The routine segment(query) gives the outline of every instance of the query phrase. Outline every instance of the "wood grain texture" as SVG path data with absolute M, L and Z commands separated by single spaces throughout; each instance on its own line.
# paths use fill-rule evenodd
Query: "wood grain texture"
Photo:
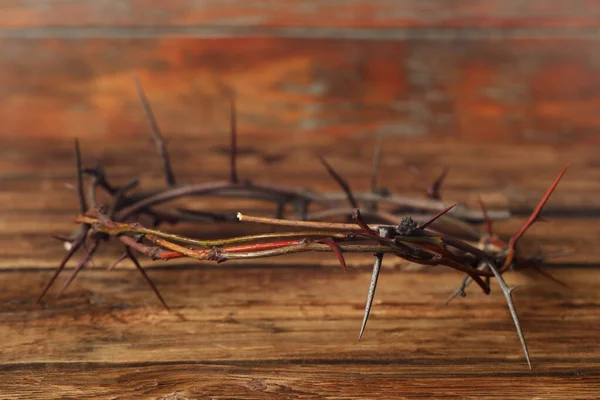
M 393 0 L 353 1 L 330 0 L 76 1 L 4 0 L 0 6 L 0 394 L 1 399 L 385 399 L 423 398 L 592 399 L 600 393 L 599 311 L 600 164 L 598 160 L 600 117 L 600 4 L 587 0 L 558 1 L 478 0 L 466 2 Z M 203 182 L 227 179 L 228 96 L 235 92 L 239 126 L 240 178 L 329 192 L 339 190 L 315 159 L 322 154 L 359 191 L 369 190 L 371 158 L 376 133 L 386 133 L 380 182 L 394 193 L 423 195 L 423 179 L 408 172 L 415 165 L 431 180 L 445 167 L 451 167 L 442 196 L 477 207 L 479 194 L 509 206 L 516 218 L 494 225 L 505 238 L 516 231 L 565 162 L 572 164 L 544 212 L 549 222 L 536 224 L 525 236 L 520 249 L 529 253 L 572 249 L 573 253 L 554 260 L 548 271 L 570 286 L 565 289 L 532 272 L 510 271 L 506 280 L 520 287 L 514 295 L 535 368 L 529 372 L 505 303 L 495 284 L 489 297 L 475 290 L 445 308 L 442 303 L 459 283 L 462 275 L 442 268 L 423 268 L 386 258 L 366 335 L 357 341 L 370 275 L 371 255 L 348 256 L 349 271 L 344 273 L 331 253 L 219 264 L 142 261 L 174 312 L 165 312 L 137 271 L 125 263 L 115 271 L 103 271 L 121 250 L 107 244 L 61 299 L 54 299 L 55 287 L 40 306 L 34 302 L 65 250 L 50 234 L 69 234 L 77 207 L 74 191 L 73 137 L 79 137 L 87 167 L 99 160 L 117 184 L 138 176 L 144 189 L 164 184 L 131 75 L 138 74 L 166 136 L 179 182 Z M 207 198 L 181 200 L 178 205 L 200 209 L 263 212 L 270 206 L 259 201 Z M 233 225 L 177 226 L 180 233 L 208 238 L 255 231 L 257 227 Z
M 0 39 L 0 83 L 2 136 L 27 138 L 86 137 L 101 141 L 141 132 L 147 128 L 131 79 L 131 71 L 137 71 L 151 101 L 161 127 L 167 132 L 191 135 L 209 135 L 228 130 L 228 93 L 235 91 L 240 135 L 285 135 L 294 140 L 316 135 L 371 136 L 380 131 L 411 138 L 550 143 L 580 141 L 598 143 L 600 123 L 600 58 L 597 51 L 599 41 L 590 39 L 508 39 L 491 43 L 486 41 L 406 40 L 370 40 L 258 38 L 217 39 L 169 38 L 165 39 L 111 39 L 79 40 L 57 39 Z
M 534 371 L 528 371 L 503 299 L 495 286 L 491 297 L 474 290 L 448 307 L 440 306 L 462 277 L 445 269 L 417 268 L 389 259 L 384 264 L 372 317 L 362 342 L 356 341 L 369 279 L 371 256 L 349 257 L 349 271 L 344 274 L 332 255 L 289 257 L 249 263 L 233 262 L 223 264 L 153 263 L 149 273 L 174 311 L 164 312 L 141 277 L 128 264 L 112 272 L 101 271 L 119 253 L 108 245 L 94 262 L 95 268 L 84 271 L 61 300 L 54 300 L 55 288 L 40 307 L 34 300 L 65 250 L 48 235 L 70 232 L 77 206 L 72 189 L 66 186 L 74 181 L 72 141 L 60 139 L 25 143 L 10 139 L 0 152 L 0 224 L 2 243 L 0 282 L 0 392 L 6 398 L 151 398 L 160 399 L 249 398 L 461 398 L 477 395 L 481 398 L 528 399 L 592 398 L 600 385 L 600 355 L 596 342 L 599 306 L 597 231 L 598 165 L 594 148 L 583 144 L 518 146 L 430 142 L 393 137 L 386 138 L 381 181 L 392 190 L 420 195 L 420 179 L 407 173 L 408 165 L 415 164 L 432 177 L 445 165 L 452 167 L 444 196 L 472 202 L 478 193 L 501 194 L 514 210 L 531 208 L 564 163 L 572 159 L 571 168 L 549 204 L 551 222 L 535 225 L 523 245 L 531 251 L 573 248 L 577 252 L 557 261 L 551 273 L 571 286 L 565 289 L 532 273 L 512 272 L 506 278 L 521 289 L 514 293 L 534 363 Z M 370 137 L 315 136 L 309 140 L 291 142 L 286 136 L 257 142 L 254 136 L 241 136 L 239 165 L 243 178 L 337 192 L 336 186 L 314 160 L 314 153 L 324 154 L 358 191 L 368 187 L 370 159 L 373 145 Z M 100 160 L 118 183 L 139 175 L 143 189 L 163 183 L 151 140 L 143 135 L 97 142 L 88 138 L 81 141 L 86 166 Z M 191 138 L 185 134 L 168 137 L 175 169 L 181 182 L 223 179 L 227 174 L 226 133 Z M 185 204 L 206 207 L 265 209 L 257 202 L 224 203 L 216 199 L 195 199 Z M 234 232 L 235 227 L 182 227 L 184 233 L 215 237 Z M 496 226 L 503 235 L 515 232 L 524 216 Z
M 214 26 L 277 27 L 337 27 L 362 28 L 485 27 L 513 28 L 518 27 L 598 27 L 600 19 L 600 7 L 596 2 L 587 0 L 561 1 L 532 0 L 527 2 L 516 0 L 499 1 L 491 0 L 478 0 L 466 2 L 450 2 L 442 0 L 419 2 L 408 0 L 345 1 L 339 0 L 260 0 L 249 2 L 243 0 L 225 1 L 218 0 L 163 2 L 143 0 L 105 1 L 83 0 L 79 1 L 47 0 L 32 3 L 26 0 L 6 0 L 0 9 L 0 28 L 32 28 L 66 26 L 150 27 L 203 25 Z
M 162 270 L 150 272 L 175 310 L 170 314 L 162 310 L 136 271 L 87 272 L 60 301 L 50 300 L 41 307 L 34 304 L 35 295 L 49 275 L 32 272 L 3 273 L 0 371 L 2 395 L 44 398 L 50 394 L 75 398 L 137 397 L 152 398 L 269 398 L 378 398 L 428 397 L 455 398 L 476 394 L 483 397 L 560 399 L 569 393 L 570 398 L 590 398 L 597 392 L 600 376 L 600 359 L 595 340 L 599 302 L 596 269 L 554 270 L 554 274 L 574 287 L 567 292 L 545 282 L 514 273 L 508 276 L 510 283 L 522 285 L 516 299 L 534 361 L 534 371 L 527 369 L 501 295 L 495 290 L 489 298 L 476 292 L 446 308 L 440 305 L 461 277 L 454 273 L 387 271 L 383 273 L 371 322 L 362 341 L 356 340 L 369 273 L 368 268 L 348 271 L 307 266 L 297 267 Z

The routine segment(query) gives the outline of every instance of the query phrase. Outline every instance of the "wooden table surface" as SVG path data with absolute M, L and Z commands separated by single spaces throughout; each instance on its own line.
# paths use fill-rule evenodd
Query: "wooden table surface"
M 381 179 L 391 190 L 420 196 L 418 180 L 406 171 L 406 159 L 418 160 L 429 175 L 444 165 L 453 166 L 444 195 L 465 202 L 480 192 L 502 194 L 517 214 L 534 205 L 565 161 L 572 160 L 571 167 L 548 205 L 548 222 L 539 223 L 527 235 L 523 247 L 545 251 L 572 249 L 575 253 L 554 261 L 549 271 L 570 286 L 567 290 L 532 273 L 510 272 L 506 280 L 517 286 L 516 302 L 531 353 L 534 370 L 527 367 L 504 300 L 496 285 L 489 297 L 471 289 L 469 296 L 444 307 L 442 303 L 461 279 L 458 273 L 438 268 L 417 268 L 391 260 L 385 262 L 371 319 L 362 341 L 356 341 L 370 277 L 370 256 L 349 256 L 349 272 L 341 270 L 333 255 L 295 256 L 251 262 L 206 263 L 144 262 L 173 311 L 164 311 L 140 276 L 131 266 L 104 271 L 119 249 L 107 245 L 60 300 L 55 300 L 55 288 L 40 306 L 34 301 L 65 250 L 48 235 L 69 233 L 77 207 L 74 190 L 72 142 L 24 143 L 15 140 L 2 149 L 2 182 L 0 222 L 4 256 L 1 261 L 0 388 L 1 398 L 149 398 L 174 399 L 235 398 L 467 398 L 478 397 L 555 399 L 596 397 L 600 386 L 600 351 L 597 340 L 600 317 L 598 226 L 593 195 L 600 192 L 595 152 L 588 147 L 522 146 L 451 144 L 431 144 L 392 137 L 386 138 Z M 239 161 L 243 177 L 265 182 L 306 186 L 332 191 L 337 189 L 310 154 L 327 147 L 330 160 L 359 191 L 369 186 L 369 162 L 373 142 L 368 138 L 344 138 L 344 146 L 337 146 L 335 138 L 321 137 L 304 146 L 276 139 L 259 146 L 241 136 L 240 147 L 257 150 L 242 154 Z M 117 183 L 138 175 L 144 188 L 161 184 L 161 172 L 150 140 L 142 134 L 137 141 L 103 143 L 81 142 L 87 166 L 101 159 Z M 181 182 L 199 182 L 226 177 L 227 155 L 214 150 L 227 140 L 227 136 L 189 140 L 184 147 L 176 135 L 170 141 L 175 167 Z M 186 226 L 182 231 L 200 236 L 220 236 L 232 233 L 237 226 Z M 519 215 L 495 226 L 504 236 L 516 231 L 526 216 Z M 206 198 L 187 202 L 196 207 L 224 207 L 220 200 Z M 278 162 L 264 163 L 265 153 L 286 155 Z M 262 206 L 253 201 L 232 206 L 258 211 Z M 513 162 L 502 160 L 510 152 Z
M 336 399 L 409 398 L 600 399 L 600 246 L 600 164 L 598 159 L 600 119 L 599 5 L 593 1 L 481 0 L 451 3 L 446 1 L 230 0 L 38 2 L 11 0 L 0 8 L 0 399 Z M 506 238 L 515 233 L 561 168 L 570 161 L 569 170 L 545 209 L 546 222 L 536 224 L 523 239 L 522 248 L 532 253 L 572 250 L 572 254 L 552 260 L 547 270 L 570 286 L 566 289 L 534 273 L 510 272 L 505 278 L 518 287 L 515 298 L 534 366 L 529 371 L 504 300 L 495 285 L 488 297 L 474 290 L 448 306 L 441 305 L 462 278 L 456 272 L 438 268 L 421 268 L 386 259 L 369 324 L 362 340 L 357 341 L 370 276 L 371 256 L 348 256 L 349 271 L 344 272 L 330 253 L 221 264 L 142 261 L 173 310 L 166 313 L 132 265 L 105 271 L 120 249 L 107 243 L 60 300 L 55 287 L 40 305 L 34 302 L 66 250 L 49 235 L 70 233 L 78 208 L 74 192 L 73 137 L 79 138 L 87 167 L 99 161 L 118 184 L 138 176 L 141 189 L 162 185 L 161 170 L 131 78 L 132 70 L 139 76 L 166 136 L 179 182 L 204 182 L 227 179 L 228 95 L 235 92 L 238 117 L 241 177 L 263 182 L 326 191 L 339 191 L 314 157 L 321 154 L 360 191 L 368 190 L 372 151 L 377 133 L 386 133 L 380 181 L 393 192 L 422 197 L 422 179 L 409 172 L 411 164 L 433 179 L 444 167 L 451 167 L 443 197 L 477 207 L 477 196 L 508 206 L 515 216 L 494 226 Z M 200 209 L 262 211 L 261 202 L 197 198 L 179 204 Z M 233 225 L 187 225 L 166 228 L 201 237 L 219 237 L 255 229 Z

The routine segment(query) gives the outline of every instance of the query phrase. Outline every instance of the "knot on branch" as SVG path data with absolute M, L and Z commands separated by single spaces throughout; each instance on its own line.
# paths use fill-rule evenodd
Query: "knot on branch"
M 161 259 L 161 255 L 162 249 L 158 247 L 154 248 L 149 252 L 150 259 L 151 258 L 153 261 Z
M 207 260 L 212 261 L 216 261 L 217 263 L 221 263 L 227 260 L 227 256 L 226 258 L 225 253 L 220 247 L 216 246 L 213 246 L 207 255 Z
M 396 228 L 396 232 L 401 236 L 410 236 L 418 226 L 417 222 L 415 221 L 410 217 L 404 217 L 401 222 Z

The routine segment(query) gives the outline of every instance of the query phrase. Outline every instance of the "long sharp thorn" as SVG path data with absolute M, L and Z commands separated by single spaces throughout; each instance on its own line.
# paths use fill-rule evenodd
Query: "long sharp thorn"
M 450 206 L 441 211 L 419 226 L 420 229 L 424 229 L 431 225 L 434 222 L 440 217 L 455 207 L 458 204 L 454 204 Z
M 136 267 L 151 287 L 154 292 L 166 310 L 170 312 L 170 309 L 157 288 L 154 283 L 147 274 L 143 267 L 142 267 L 134 254 L 129 247 L 125 247 L 128 258 L 134 263 Z
M 239 178 L 237 172 L 237 115 L 234 96 L 232 94 L 230 101 L 230 134 L 231 138 L 230 159 L 230 179 L 231 183 L 235 184 L 239 183 Z
M 339 175 L 323 157 L 319 157 L 321 162 L 328 172 L 336 181 L 343 190 L 346 195 L 349 202 L 352 208 L 358 208 L 358 203 L 353 194 L 348 183 Z
M 517 242 L 524 234 L 538 219 L 544 206 L 555 189 L 568 168 L 569 164 L 567 164 L 561 171 L 555 179 L 542 198 L 528 219 L 517 233 L 517 234 L 512 237 L 509 242 L 509 251 L 505 261 L 500 270 L 503 272 L 505 270 L 511 265 L 514 259 Z
M 84 192 L 83 185 L 83 168 L 81 154 L 78 139 L 75 139 L 76 166 L 77 168 L 77 193 L 80 207 L 80 211 L 83 215 L 87 210 L 87 205 Z
M 174 173 L 172 168 L 168 151 L 152 109 L 146 95 L 136 75 L 133 73 L 133 79 L 139 99 L 142 104 L 146 118 L 150 126 L 150 133 L 161 158 L 163 163 L 163 168 L 166 182 L 168 186 L 174 186 L 176 182 Z
M 78 263 L 76 267 L 71 274 L 64 283 L 61 289 L 57 295 L 57 298 L 60 298 L 73 281 L 80 271 L 85 268 L 88 263 L 95 252 L 98 246 L 99 242 L 94 242 L 91 247 L 87 250 L 85 255 Z
M 372 275 L 365 307 L 363 319 L 359 335 L 358 340 L 361 340 L 365 330 L 368 319 L 370 314 L 379 276 L 383 258 L 383 254 L 378 252 L 375 256 L 375 261 L 373 267 Z
M 483 214 L 485 224 L 486 224 L 488 234 L 490 237 L 494 235 L 493 226 L 493 225 L 492 221 L 488 218 L 487 208 L 481 196 L 478 196 L 478 200 Z
M 506 299 L 508 307 L 520 340 L 530 371 L 532 368 L 529 353 L 525 338 L 521 328 L 518 316 L 513 302 L 512 295 L 512 289 L 507 286 L 500 272 L 496 266 L 491 263 L 488 263 L 489 268 L 491 269 L 497 280 Z
M 45 295 L 52 285 L 69 260 L 82 245 L 85 240 L 87 233 L 87 228 L 74 242 L 73 240 L 72 246 L 66 254 L 60 264 L 57 268 L 54 274 L 41 293 L 37 299 L 37 303 L 39 303 Z

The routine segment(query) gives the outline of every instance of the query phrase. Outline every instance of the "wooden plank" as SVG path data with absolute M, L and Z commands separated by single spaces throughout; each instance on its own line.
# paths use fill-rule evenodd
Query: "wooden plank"
M 33 3 L 26 0 L 9 0 L 3 2 L 0 14 L 0 28 L 31 28 L 65 26 L 88 27 L 92 26 L 123 27 L 205 26 L 266 27 L 302 27 L 387 28 L 408 27 L 412 28 L 435 27 L 451 28 L 478 27 L 488 28 L 543 27 L 561 28 L 568 27 L 598 27 L 600 16 L 600 7 L 597 2 L 586 0 L 576 0 L 568 2 L 539 0 L 524 2 L 516 0 L 499 1 L 483 0 L 450 3 L 443 0 L 420 2 L 405 0 L 344 1 L 336 0 L 259 0 L 251 2 L 240 0 L 233 1 L 207 0 L 200 2 L 188 0 L 169 3 L 143 0 L 111 1 L 46 1 Z
M 598 142 L 597 131 L 600 127 L 600 66 L 597 40 L 559 39 L 480 41 L 408 40 L 400 41 L 287 39 L 283 38 L 211 39 L 172 38 L 168 39 L 94 40 L 33 40 L 3 39 L 0 68 L 0 94 L 3 100 L 0 110 L 4 137 L 33 138 L 79 137 L 107 141 L 147 130 L 131 78 L 131 71 L 137 71 L 152 103 L 159 122 L 165 131 L 189 135 L 209 135 L 228 131 L 228 91 L 236 92 L 241 135 L 284 135 L 298 144 L 318 135 L 357 136 L 386 132 L 407 138 L 468 140 L 503 142 L 570 143 L 574 141 Z
M 594 398 L 600 384 L 597 370 L 529 375 L 511 374 L 505 377 L 489 375 L 484 371 L 473 377 L 449 377 L 413 375 L 391 361 L 385 365 L 364 363 L 312 364 L 303 359 L 300 363 L 268 364 L 264 366 L 224 363 L 215 366 L 189 363 L 144 366 L 136 365 L 100 366 L 74 363 L 46 366 L 26 366 L 16 369 L 11 368 L 1 372 L 3 393 L 6 399 L 21 399 L 26 394 L 29 399 L 46 399 L 59 394 L 66 398 L 75 398 L 84 400 L 112 398 L 127 399 L 149 398 L 166 399 L 202 399 L 206 398 L 259 400 L 276 398 L 351 399 L 370 399 L 384 396 L 388 399 L 422 398 L 455 399 L 475 396 L 481 399 L 501 398 L 506 399 L 537 399 Z
M 49 274 L 33 272 L 0 273 L 2 310 L 0 368 L 2 396 L 41 398 L 49 394 L 87 398 L 183 395 L 257 398 L 284 393 L 316 397 L 365 398 L 376 393 L 450 398 L 475 393 L 489 397 L 501 391 L 503 398 L 558 398 L 563 397 L 588 398 L 598 386 L 600 354 L 595 342 L 595 316 L 600 305 L 597 270 L 564 268 L 553 272 L 573 287 L 567 291 L 548 282 L 518 274 L 506 276 L 512 284 L 521 285 L 515 296 L 533 358 L 534 371 L 528 370 L 501 295 L 495 289 L 490 297 L 471 290 L 470 295 L 445 308 L 440 305 L 461 277 L 454 273 L 385 271 L 381 277 L 374 309 L 364 340 L 356 342 L 365 294 L 370 277 L 368 270 L 346 272 L 316 267 L 235 268 L 213 268 L 150 272 L 174 310 L 171 314 L 163 310 L 135 271 L 92 272 L 81 277 L 60 301 L 50 299 L 40 307 L 33 300 Z
M 367 268 L 345 273 L 339 269 L 313 267 L 295 268 L 284 267 L 253 268 L 241 267 L 203 268 L 151 271 L 151 275 L 174 310 L 165 312 L 137 271 L 93 271 L 75 282 L 62 300 L 48 298 L 41 307 L 35 303 L 35 296 L 51 273 L 27 272 L 3 273 L 3 351 L 0 357 L 3 364 L 54 362 L 139 362 L 255 360 L 302 359 L 392 359 L 435 363 L 444 359 L 475 360 L 446 373 L 473 374 L 491 366 L 488 372 L 513 371 L 523 373 L 528 371 L 502 295 L 495 286 L 492 295 L 486 297 L 474 287 L 469 290 L 469 296 L 447 307 L 440 306 L 461 280 L 460 273 L 431 270 L 427 272 L 387 271 L 382 275 L 373 316 L 363 341 L 356 343 L 370 274 Z M 552 369 L 552 361 L 571 367 L 599 359 L 593 339 L 593 315 L 598 309 L 597 272 L 588 268 L 556 269 L 553 273 L 573 288 L 566 290 L 542 278 L 511 272 L 506 279 L 521 288 L 515 295 L 534 362 L 541 370 Z M 48 341 L 36 346 L 26 346 L 37 337 L 47 337 Z M 443 373 L 444 364 L 430 372 Z M 87 340 L 98 335 L 107 340 Z

